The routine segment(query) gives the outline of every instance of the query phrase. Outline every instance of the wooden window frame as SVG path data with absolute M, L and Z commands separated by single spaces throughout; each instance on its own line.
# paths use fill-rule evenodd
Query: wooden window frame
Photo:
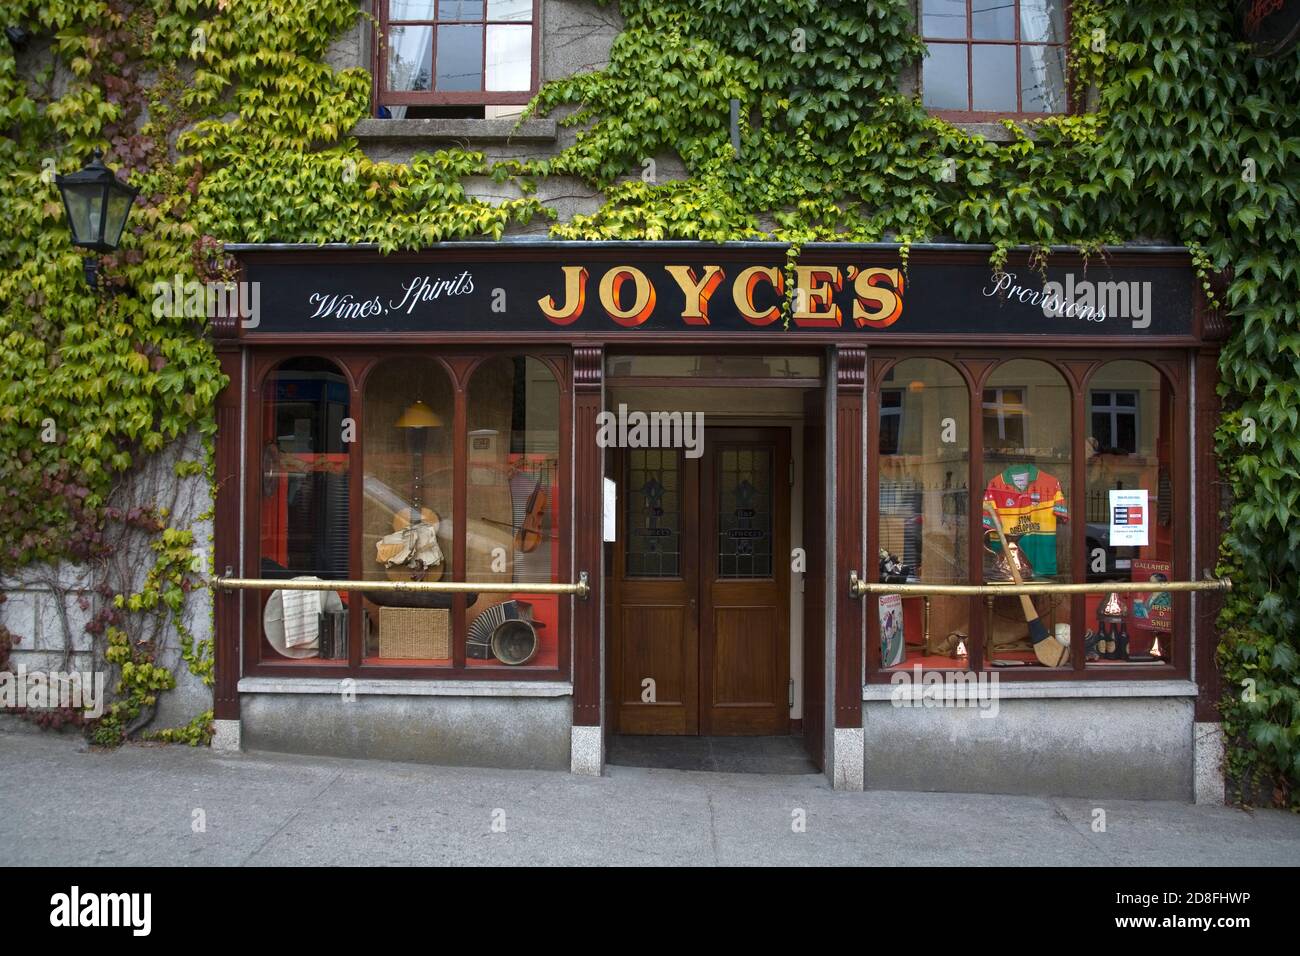
M 522 106 L 531 100 L 540 86 L 540 63 L 542 20 L 541 0 L 532 0 L 532 18 L 527 21 L 495 21 L 487 19 L 487 0 L 483 0 L 483 19 L 466 21 L 438 20 L 436 4 L 433 19 L 415 20 L 391 20 L 389 14 L 391 0 L 378 0 L 378 23 L 375 29 L 372 60 L 375 111 L 382 106 L 462 106 L 491 105 Z M 430 91 L 391 91 L 387 88 L 388 50 L 387 38 L 390 32 L 390 24 L 420 26 L 431 26 L 433 35 L 433 54 L 431 83 L 436 84 L 437 72 L 437 34 L 439 25 L 483 25 L 483 57 L 480 90 L 446 92 Z M 485 90 L 487 59 L 487 25 L 532 26 L 530 81 L 528 90 L 494 92 Z
M 966 0 L 966 37 L 929 37 L 924 34 L 924 0 L 919 0 L 917 7 L 918 31 L 926 45 L 942 44 L 962 47 L 966 51 L 967 69 L 966 76 L 967 110 L 926 108 L 931 115 L 953 122 L 989 122 L 1003 119 L 1030 120 L 1059 116 L 1073 115 L 1076 111 L 1073 92 L 1072 74 L 1068 54 L 1072 25 L 1070 0 L 1062 0 L 1064 8 L 1063 40 L 1060 44 L 1020 40 L 1021 26 L 1019 8 L 1021 0 L 1014 0 L 1015 39 L 982 39 L 971 36 L 973 17 L 972 11 L 974 0 Z M 1024 111 L 1021 77 L 1021 47 L 1060 47 L 1066 55 L 1063 78 L 1065 89 L 1065 110 L 1059 113 Z M 983 45 L 1002 46 L 1011 45 L 1015 48 L 1016 106 L 1015 111 L 985 110 L 974 110 L 973 47 Z M 918 67 L 918 86 L 924 104 L 924 63 Z
M 445 580 L 465 580 L 465 537 L 468 490 L 467 409 L 469 387 L 475 371 L 493 358 L 524 356 L 542 361 L 556 379 L 559 402 L 558 530 L 561 565 L 552 572 L 555 579 L 565 583 L 578 580 L 573 559 L 571 488 L 573 394 L 570 350 L 552 346 L 480 348 L 475 349 L 435 346 L 415 351 L 409 345 L 312 347 L 305 343 L 301 346 L 274 346 L 250 350 L 245 423 L 248 439 L 245 455 L 245 568 L 260 569 L 261 493 L 262 404 L 270 377 L 285 360 L 312 357 L 334 363 L 349 383 L 349 418 L 364 422 L 366 385 L 370 374 L 388 359 L 422 357 L 443 367 L 454 392 L 453 442 L 454 458 L 451 573 Z M 245 593 L 243 616 L 243 674 L 250 677 L 553 681 L 571 679 L 572 598 L 558 600 L 558 659 L 555 668 L 465 663 L 467 624 L 464 596 L 455 596 L 452 611 L 452 661 L 447 665 L 366 664 L 362 659 L 361 613 L 349 614 L 349 658 L 345 661 L 306 660 L 295 662 L 264 657 L 260 591 Z M 350 579 L 360 579 L 364 558 L 362 551 L 362 515 L 365 435 L 360 432 L 349 447 Z M 350 592 L 348 608 L 360 607 L 361 593 Z M 519 593 L 527 593 L 528 583 L 520 583 Z
M 969 471 L 966 482 L 970 492 L 967 584 L 982 584 L 983 567 L 981 517 L 974 505 L 982 495 L 984 454 L 982 394 L 996 368 L 1019 359 L 1041 360 L 1056 370 L 1071 391 L 1072 412 L 1070 482 L 1072 498 L 1081 502 L 1087 490 L 1085 447 L 1092 387 L 1096 373 L 1112 361 L 1140 361 L 1157 371 L 1172 390 L 1171 460 L 1174 546 L 1170 559 L 1174 580 L 1190 579 L 1191 517 L 1196 504 L 1191 498 L 1191 416 L 1189 357 L 1185 350 L 1149 350 L 1137 355 L 1102 349 L 1019 349 L 1012 357 L 996 349 L 961 349 L 958 353 L 932 349 L 879 347 L 869 351 L 864 413 L 868 430 L 867 474 L 863 486 L 867 515 L 866 555 L 878 554 L 880 535 L 879 509 L 880 457 L 875 439 L 882 391 L 887 373 L 904 359 L 923 358 L 946 362 L 964 378 L 968 387 Z M 1067 667 L 985 668 L 984 598 L 969 597 L 968 659 L 951 667 L 925 669 L 939 673 L 955 672 L 996 673 L 1000 681 L 1061 681 L 1190 679 L 1192 613 L 1189 593 L 1172 593 L 1173 608 L 1171 661 L 1165 664 L 1087 666 L 1083 636 L 1088 627 L 1084 599 L 1070 601 L 1071 659 Z M 864 597 L 866 619 L 865 676 L 867 683 L 888 684 L 899 668 L 882 669 L 877 596 Z M 1086 519 L 1069 521 L 1071 583 L 1087 583 Z

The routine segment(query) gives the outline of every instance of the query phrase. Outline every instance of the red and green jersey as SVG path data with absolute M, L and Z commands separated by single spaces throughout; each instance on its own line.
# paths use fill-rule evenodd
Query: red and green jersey
M 1056 478 L 1032 465 L 1013 465 L 994 477 L 986 487 L 983 500 L 993 502 L 1004 533 L 1018 538 L 1018 544 L 1037 575 L 1050 576 L 1057 574 L 1056 547 L 1056 523 L 1069 521 L 1066 500 Z M 990 517 L 984 514 L 984 526 L 992 530 L 993 523 Z

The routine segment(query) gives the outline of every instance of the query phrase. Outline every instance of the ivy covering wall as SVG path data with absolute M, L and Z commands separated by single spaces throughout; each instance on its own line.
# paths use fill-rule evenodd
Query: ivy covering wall
M 533 196 L 541 178 L 575 176 L 606 195 L 598 212 L 551 225 L 555 237 L 729 240 L 768 236 L 800 244 L 817 239 L 918 241 L 942 238 L 995 244 L 995 264 L 1011 245 L 1073 244 L 1091 252 L 1103 244 L 1154 238 L 1189 245 L 1204 277 L 1228 275 L 1223 304 L 1233 330 L 1220 362 L 1226 413 L 1217 441 L 1232 495 L 1222 566 L 1238 583 L 1220 623 L 1230 770 L 1266 800 L 1300 806 L 1300 213 L 1300 50 L 1273 61 L 1256 58 L 1238 41 L 1227 3 L 1075 1 L 1070 56 L 1077 98 L 1093 90 L 1094 113 L 1040 121 L 1008 143 L 992 143 L 931 117 L 898 87 L 924 54 L 907 0 L 828 4 L 805 0 L 627 0 L 607 69 L 547 85 L 530 108 L 581 129 L 573 145 L 544 160 L 496 163 L 463 148 L 420 153 L 409 164 L 370 163 L 347 132 L 368 110 L 371 76 L 361 69 L 336 72 L 322 62 L 331 40 L 358 21 L 354 0 L 8 0 L 6 21 L 34 34 L 20 51 L 0 37 L 0 451 L 0 572 L 39 561 L 102 559 L 109 525 L 131 521 L 154 530 L 157 560 L 142 590 L 109 597 L 101 631 L 121 667 L 123 707 L 95 729 L 99 740 L 121 739 L 166 681 L 130 634 L 138 614 L 174 613 L 194 585 L 189 534 L 140 503 L 116 504 L 112 492 L 143 457 L 193 429 L 211 436 L 213 399 L 223 384 L 200 320 L 153 316 L 148 289 L 158 280 L 220 278 L 228 268 L 221 241 L 377 241 L 386 251 L 487 235 L 554 214 Z M 142 192 L 120 251 L 105 260 L 103 278 L 126 293 L 96 300 L 85 287 L 50 173 L 76 170 L 98 144 Z M 490 204 L 466 192 L 470 175 L 515 183 L 521 198 Z M 645 159 L 677 154 L 690 178 L 647 182 Z M 740 157 L 729 141 L 730 99 L 743 104 Z M 189 666 L 210 674 L 210 647 L 189 649 Z

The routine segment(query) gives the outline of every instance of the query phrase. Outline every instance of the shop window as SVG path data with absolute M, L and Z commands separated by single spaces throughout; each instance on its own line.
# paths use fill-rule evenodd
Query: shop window
M 1127 360 L 1106 363 L 1090 380 L 1093 413 L 1087 451 L 1087 579 L 1090 583 L 1113 581 L 1159 582 L 1173 580 L 1172 448 L 1174 401 L 1171 385 L 1154 367 L 1142 362 Z M 1086 659 L 1088 668 L 1105 668 L 1118 664 L 1157 663 L 1171 659 L 1172 605 L 1170 592 L 1088 595 L 1086 609 Z
M 454 392 L 446 369 L 435 359 L 401 358 L 382 362 L 366 377 L 362 445 L 364 468 L 361 540 L 362 579 L 441 581 L 452 579 L 452 520 L 454 477 L 453 456 Z M 450 665 L 453 602 L 449 594 L 407 594 L 377 591 L 364 593 L 361 628 L 364 664 Z
M 889 379 L 903 387 L 881 389 L 878 424 L 880 431 L 878 517 L 879 580 L 894 583 L 965 584 L 969 582 L 969 391 L 966 381 L 954 367 L 937 359 L 917 358 L 902 360 L 889 372 Z M 970 632 L 968 602 L 965 598 L 936 596 L 930 599 L 928 614 L 922 597 L 880 596 L 878 606 L 882 666 L 965 667 Z
M 534 357 L 499 356 L 485 360 L 472 372 L 467 395 L 467 445 L 466 580 L 470 582 L 506 582 L 520 586 L 516 592 L 478 594 L 467 606 L 466 659 L 469 666 L 510 664 L 518 667 L 553 668 L 558 664 L 560 633 L 560 597 L 528 593 L 528 583 L 565 583 L 560 518 L 566 506 L 560 479 L 560 393 L 556 378 L 548 364 Z
M 445 357 L 424 353 L 339 361 L 300 357 L 278 363 L 266 376 L 253 422 L 262 449 L 257 510 L 261 577 L 333 580 L 504 583 L 518 587 L 509 591 L 405 592 L 360 586 L 348 591 L 263 591 L 255 611 L 264 635 L 260 650 L 250 651 L 251 664 L 328 667 L 356 674 L 356 668 L 384 668 L 396 676 L 495 671 L 555 672 L 567 658 L 563 631 L 568 597 L 530 592 L 530 584 L 570 583 L 562 517 L 567 506 L 561 454 L 564 432 L 563 367 L 539 358 L 507 355 Z M 361 383 L 360 401 L 350 403 L 355 380 Z
M 503 106 L 519 106 L 528 102 L 537 85 L 538 3 L 534 0 L 390 0 L 383 4 L 378 102 L 394 118 L 419 115 L 494 115 Z
M 920 664 L 929 669 L 965 669 L 972 657 L 1007 675 L 1059 677 L 1120 670 L 1127 677 L 1141 676 L 1143 666 L 1186 665 L 1185 627 L 1174 626 L 1187 611 L 1184 596 L 1158 590 L 1159 583 L 1186 577 L 1186 543 L 1174 541 L 1187 503 L 1177 500 L 1179 437 L 1187 429 L 1175 382 L 1148 362 L 1126 359 L 1101 362 L 1083 379 L 1091 359 L 1074 364 L 1078 385 L 1065 375 L 1066 363 L 1039 359 L 1007 359 L 987 370 L 983 358 L 964 364 L 969 379 L 937 359 L 906 358 L 887 371 L 876 394 L 879 436 L 874 452 L 879 494 L 870 516 L 879 546 L 881 582 L 991 585 L 995 592 L 972 600 L 931 595 L 929 622 L 909 603 L 921 598 L 897 597 L 879 603 L 880 666 L 871 648 L 868 671 Z M 1013 566 L 1025 583 L 1102 585 L 1097 594 L 1031 594 L 1027 609 L 1018 595 L 996 593 L 1014 584 Z M 967 395 L 982 402 L 975 447 L 968 450 L 963 431 Z M 974 500 L 968 507 L 965 486 L 970 451 L 976 454 Z M 1151 590 L 1129 594 L 1103 589 L 1110 582 L 1151 584 Z M 932 437 L 937 417 L 952 425 L 940 445 Z M 973 569 L 963 562 L 967 554 L 982 556 Z M 972 629 L 984 637 L 962 648 Z M 1037 633 L 1053 643 L 1030 640 Z
M 984 420 L 983 481 L 981 513 L 984 542 L 983 580 L 990 584 L 1014 584 L 1014 570 L 1027 582 L 1067 582 L 1071 580 L 1071 545 L 1070 522 L 1076 511 L 1071 489 L 1072 435 L 1072 391 L 1059 371 L 1045 361 L 1018 359 L 999 364 L 984 387 Z M 1039 660 L 1029 638 L 1028 615 L 1018 596 L 1010 595 L 986 601 L 985 665 L 1006 668 L 1027 665 Z M 1052 638 L 1068 646 L 1071 619 L 1068 595 L 1038 595 L 1032 600 L 1038 617 Z M 998 529 L 1011 546 L 1009 555 L 1002 547 Z
M 927 108 L 954 119 L 1058 114 L 1067 112 L 1066 55 L 1066 0 L 920 0 L 920 32 L 929 50 L 922 67 L 923 102 Z
M 282 362 L 265 380 L 260 415 L 260 575 L 265 578 L 347 579 L 350 559 L 349 456 L 344 434 L 350 422 L 349 382 L 337 365 L 324 359 L 302 358 Z M 277 590 L 259 593 L 263 640 L 261 658 L 282 663 L 347 658 L 347 596 L 334 591 Z

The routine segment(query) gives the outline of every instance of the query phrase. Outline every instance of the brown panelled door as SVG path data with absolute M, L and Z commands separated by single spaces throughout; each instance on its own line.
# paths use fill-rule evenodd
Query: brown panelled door
M 778 428 L 707 428 L 702 459 L 689 459 L 681 449 L 627 449 L 621 454 L 620 525 L 616 553 L 611 668 L 614 701 L 613 730 L 627 734 L 702 734 L 741 735 L 789 733 L 789 431 Z
M 699 542 L 695 532 L 699 486 L 699 461 L 686 458 L 683 449 L 625 449 L 622 455 L 621 519 L 617 533 L 611 647 L 615 731 L 632 734 L 698 734 L 699 643 L 698 638 L 698 572 Z

